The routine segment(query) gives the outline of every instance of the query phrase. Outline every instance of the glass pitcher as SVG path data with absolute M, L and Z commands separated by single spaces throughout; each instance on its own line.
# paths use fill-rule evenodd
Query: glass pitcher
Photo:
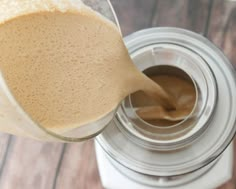
M 53 132 L 34 122 L 30 117 L 22 108 L 14 98 L 4 80 L 3 76 L 0 74 L 0 106 L 1 104 L 0 113 L 0 131 L 2 131 L 16 135 L 25 136 L 41 140 L 52 141 L 70 142 L 81 141 L 91 138 L 99 134 L 106 126 L 112 120 L 116 110 L 114 110 L 102 118 L 90 124 L 84 125 L 65 133 L 59 133 Z M 50 10 L 51 5 L 63 8 L 65 1 L 61 0 L 55 1 L 51 1 L 37 0 L 33 1 L 27 0 L 29 1 L 7 1 L 3 3 L 0 7 L 0 21 L 4 21 L 8 19 L 9 15 L 21 15 L 23 11 L 30 9 L 33 13 L 35 7 L 39 8 L 45 11 Z M 109 19 L 115 23 L 119 27 L 118 21 L 115 13 L 111 4 L 109 0 L 83 0 L 84 4 L 88 5 L 93 9 Z M 81 5 L 81 0 L 69 0 L 65 2 L 76 7 Z

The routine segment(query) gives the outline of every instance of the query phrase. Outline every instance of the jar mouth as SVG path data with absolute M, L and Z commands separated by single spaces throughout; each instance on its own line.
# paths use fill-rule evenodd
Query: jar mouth
M 131 56 L 135 64 L 139 69 L 141 71 L 148 75 L 153 74 L 167 74 L 179 77 L 189 81 L 194 86 L 196 97 L 195 103 L 191 112 L 185 119 L 172 125 L 166 126 L 158 125 L 156 126 L 143 120 L 137 115 L 133 106 L 131 97 L 129 95 L 122 103 L 121 109 L 118 113 L 118 118 L 130 133 L 138 139 L 151 144 L 152 148 L 164 151 L 183 147 L 190 144 L 195 140 L 206 130 L 208 126 L 207 122 L 210 118 L 214 110 L 216 98 L 217 98 L 216 86 L 214 77 L 208 66 L 202 67 L 200 65 L 206 65 L 206 61 L 195 52 L 183 46 L 172 43 L 158 43 L 156 44 L 152 44 L 141 49 L 139 49 L 132 53 Z
M 161 75 L 168 76 L 174 76 L 181 79 L 188 81 L 194 87 L 195 97 L 194 104 L 191 109 L 191 110 L 186 116 L 184 119 L 177 121 L 169 121 L 168 124 L 164 125 L 158 123 L 156 124 L 146 121 L 139 116 L 135 110 L 136 108 L 134 104 L 132 99 L 132 95 L 128 95 L 130 96 L 128 97 L 131 105 L 131 108 L 133 108 L 135 114 L 140 121 L 149 126 L 154 128 L 165 129 L 170 129 L 178 126 L 182 124 L 191 118 L 193 118 L 197 105 L 199 99 L 198 95 L 198 91 L 197 86 L 195 82 L 191 77 L 190 75 L 189 75 L 183 70 L 175 66 L 171 65 L 157 65 L 143 70 L 143 73 L 149 77 L 152 76 L 163 76 Z

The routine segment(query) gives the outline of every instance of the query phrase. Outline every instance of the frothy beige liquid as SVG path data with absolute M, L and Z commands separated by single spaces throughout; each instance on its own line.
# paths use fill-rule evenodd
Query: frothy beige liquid
M 82 4 L 77 7 L 69 1 L 62 1 L 56 4 L 55 1 L 43 0 L 28 1 L 25 4 L 24 1 L 18 0 L 13 4 L 9 1 L 4 1 L 6 6 L 0 4 L 0 48 L 1 52 L 0 57 L 0 68 L 8 86 L 13 95 L 22 107 L 30 116 L 34 121 L 51 130 L 63 132 L 97 120 L 105 115 L 114 109 L 124 97 L 131 93 L 139 90 L 143 90 L 150 96 L 159 100 L 167 108 L 173 107 L 174 102 L 168 96 L 161 88 L 151 80 L 139 72 L 133 64 L 124 45 L 121 35 L 115 25 L 92 10 Z
M 172 110 L 168 111 L 161 106 L 161 104 L 148 97 L 142 92 L 137 92 L 132 95 L 131 98 L 133 106 L 137 109 L 137 113 L 142 119 L 151 124 L 159 126 L 168 126 L 173 125 L 183 120 L 188 115 L 191 113 L 194 107 L 196 99 L 196 93 L 195 88 L 193 83 L 185 79 L 179 77 L 168 75 L 160 75 L 156 76 L 151 76 L 150 78 L 157 83 L 169 94 L 173 97 L 176 103 L 176 110 Z

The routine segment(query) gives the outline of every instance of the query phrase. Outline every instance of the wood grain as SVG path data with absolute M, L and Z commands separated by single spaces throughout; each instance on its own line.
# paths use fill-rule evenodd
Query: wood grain
M 170 0 L 160 0 L 156 5 L 156 9 L 151 22 L 151 25 L 157 27 L 163 26 L 168 27 L 177 27 L 186 29 L 199 33 L 204 33 L 207 27 L 209 10 L 211 2 L 210 0 L 180 0 L 176 1 Z
M 120 25 L 122 32 L 124 36 L 136 31 L 150 27 L 150 23 L 152 19 L 153 14 L 153 10 L 154 12 L 156 6 L 157 0 L 111 0 L 111 2 L 117 15 Z
M 88 165 L 88 169 L 86 182 L 85 185 L 85 189 L 100 189 L 104 188 L 102 187 L 98 171 L 97 167 L 96 156 L 94 148 L 94 145 L 92 145 L 92 151 L 90 159 L 90 164 Z
M 209 34 L 208 38 L 214 42 L 220 49 L 222 49 L 225 54 L 234 65 L 236 66 L 236 36 L 236 2 L 234 1 L 224 1 L 216 0 L 214 3 L 214 7 L 211 18 Z
M 10 135 L 2 133 L 0 133 L 0 178 L 3 172 L 4 167 L 6 160 L 8 152 L 7 154 L 7 152 L 11 142 L 12 137 Z
M 53 184 L 53 179 L 55 175 L 62 148 L 62 144 L 40 142 L 29 139 L 26 139 L 18 137 L 14 137 L 9 147 L 8 152 L 0 181 L 0 189 L 30 189 L 34 188 L 37 189 L 41 189 L 52 188 Z
M 56 189 L 60 189 L 71 188 L 71 189 L 76 188 L 91 189 L 89 188 L 96 189 L 101 189 L 102 187 L 98 173 L 96 161 L 95 156 L 94 145 L 92 140 L 83 143 L 73 144 L 68 144 L 66 147 L 64 155 L 59 171 L 56 181 L 55 187 Z

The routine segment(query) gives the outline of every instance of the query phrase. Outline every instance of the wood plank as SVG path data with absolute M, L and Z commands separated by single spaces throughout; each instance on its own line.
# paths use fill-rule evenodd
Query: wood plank
M 233 182 L 227 182 L 227 183 L 217 189 L 235 189 L 235 183 Z
M 157 1 L 155 0 L 128 0 L 111 0 L 111 2 L 117 15 L 118 19 L 119 20 L 121 29 L 124 36 L 136 31 L 146 28 L 150 27 L 150 22 L 152 18 L 152 14 L 154 10 Z
M 39 189 L 52 188 L 54 178 L 57 168 L 58 161 L 60 157 L 61 152 L 63 145 L 61 144 L 41 142 L 29 139 L 26 139 L 18 137 L 14 137 L 10 145 L 8 155 L 7 154 L 5 165 L 3 169 L 3 173 L 0 180 L 0 188 L 7 189 L 30 189 L 34 188 L 35 189 Z
M 63 189 L 67 188 L 74 189 L 72 188 L 95 189 L 101 189 L 102 187 L 98 173 L 96 161 L 93 140 L 89 140 L 91 141 L 83 142 L 85 143 L 71 144 L 67 145 L 61 165 L 58 176 L 56 179 L 56 183 L 55 188 L 58 189 Z
M 164 1 L 158 1 L 156 8 L 155 14 L 154 14 L 152 22 L 152 26 L 158 27 L 162 26 L 169 27 L 178 27 L 194 31 L 198 33 L 202 33 L 203 34 L 205 30 L 207 22 L 209 10 L 211 2 L 210 0 L 177 0 L 179 1 L 173 0 L 166 0 Z
M 90 162 L 88 166 L 87 179 L 86 183 L 85 184 L 85 189 L 101 189 L 103 188 L 101 183 L 100 178 L 97 167 L 96 157 L 95 148 L 94 150 L 94 145 L 92 147 L 93 149 L 92 150 Z
M 221 49 L 222 49 L 225 54 L 234 65 L 236 66 L 236 31 L 236 2 L 234 1 L 224 1 L 216 0 L 214 4 L 214 10 L 211 17 L 212 17 L 210 25 L 209 36 L 210 39 Z
M 209 39 L 219 47 L 225 54 L 234 66 L 236 66 L 236 32 L 236 2 L 234 1 L 227 1 L 215 0 L 214 3 L 210 22 L 210 26 L 208 35 Z M 235 160 L 234 161 L 234 167 L 233 176 L 231 180 L 220 187 L 217 189 L 235 189 L 236 187 L 236 164 Z M 234 140 L 234 159 L 235 159 L 236 155 L 236 140 Z
M 0 177 L 1 177 L 4 167 L 6 160 L 7 153 L 9 145 L 10 145 L 11 140 L 11 136 L 7 134 L 3 133 L 0 133 Z
M 231 15 L 234 14 L 235 10 L 235 2 L 233 1 L 227 1 L 215 0 L 213 6 L 213 8 L 211 16 L 209 32 L 208 36 L 217 46 L 222 47 L 224 41 L 227 28 L 228 28 L 229 22 L 235 21 L 230 18 L 232 18 Z

